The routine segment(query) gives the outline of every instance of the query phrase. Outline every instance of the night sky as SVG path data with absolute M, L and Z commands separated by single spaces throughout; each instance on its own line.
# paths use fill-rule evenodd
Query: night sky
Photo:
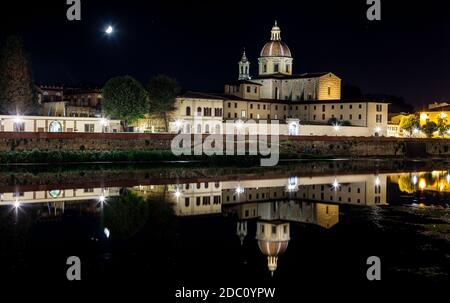
M 237 64 L 244 46 L 251 63 L 251 75 L 257 75 L 257 59 L 262 46 L 269 40 L 271 27 L 276 18 L 282 31 L 281 36 L 291 49 L 294 59 L 294 73 L 332 71 L 344 80 L 344 84 L 358 85 L 366 94 L 391 94 L 404 97 L 407 102 L 417 106 L 439 100 L 450 100 L 450 11 L 445 8 L 445 1 L 404 1 L 382 0 L 382 21 L 370 21 L 366 19 L 366 0 L 340 1 L 200 1 L 193 2 L 151 1 L 106 1 L 82 0 L 82 21 L 70 21 L 66 19 L 66 0 L 36 1 L 32 3 L 17 0 L 14 8 L 2 1 L 0 39 L 9 34 L 21 35 L 31 58 L 36 82 L 44 84 L 64 84 L 92 83 L 101 85 L 112 76 L 130 74 L 145 84 L 152 75 L 163 73 L 175 77 L 185 89 L 220 92 L 225 82 L 237 79 Z M 103 31 L 109 23 L 115 27 L 115 34 L 108 38 Z

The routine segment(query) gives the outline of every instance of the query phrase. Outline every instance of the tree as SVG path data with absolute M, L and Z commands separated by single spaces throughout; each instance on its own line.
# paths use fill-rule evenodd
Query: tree
M 422 130 L 428 138 L 430 138 L 434 135 L 432 134 L 437 131 L 437 124 L 435 122 L 431 121 L 427 121 L 422 127 Z
M 166 131 L 168 131 L 168 116 L 167 114 L 175 109 L 174 106 L 176 98 L 180 93 L 181 89 L 176 80 L 168 76 L 164 75 L 158 75 L 150 79 L 147 89 L 149 94 L 150 104 L 150 113 L 162 117 L 164 120 Z
M 133 122 L 143 117 L 149 110 L 149 104 L 147 92 L 139 82 L 130 76 L 118 76 L 107 81 L 102 90 L 103 100 L 102 105 L 105 112 L 108 116 L 122 120 L 125 131 L 128 129 L 128 124 Z
M 400 120 L 400 128 L 408 132 L 410 136 L 416 128 L 418 130 L 420 127 L 420 123 L 418 117 L 412 114 L 401 118 L 401 122 Z
M 7 38 L 0 54 L 0 111 L 5 114 L 23 115 L 24 114 L 34 114 L 38 112 L 39 107 L 36 90 L 33 82 L 30 59 L 24 49 L 23 43 L 20 37 L 12 36 Z
M 449 126 L 447 123 L 447 118 L 442 116 L 439 116 L 437 120 L 437 129 L 440 137 L 444 138 L 445 134 L 447 134 L 449 130 Z

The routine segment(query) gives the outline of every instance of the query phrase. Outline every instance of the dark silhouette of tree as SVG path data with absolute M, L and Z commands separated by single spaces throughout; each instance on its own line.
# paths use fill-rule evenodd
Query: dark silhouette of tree
M 438 130 L 437 125 L 435 122 L 431 121 L 427 121 L 422 127 L 422 130 L 427 137 L 430 138 L 434 135 L 432 134 Z
M 17 114 L 21 115 L 28 114 L 35 114 L 39 112 L 39 105 L 37 99 L 37 93 L 33 81 L 30 59 L 25 50 L 21 38 L 14 36 L 9 36 L 6 40 L 0 54 L 0 111 L 5 114 Z
M 166 75 L 158 75 L 150 79 L 147 89 L 149 94 L 150 104 L 150 113 L 159 116 L 163 118 L 166 130 L 168 132 L 168 113 L 174 110 L 174 105 L 177 97 L 180 93 L 181 89 L 179 85 L 176 80 Z
M 108 116 L 122 120 L 125 131 L 128 129 L 128 124 L 133 122 L 143 117 L 149 110 L 149 104 L 147 92 L 139 82 L 130 76 L 118 76 L 107 81 L 102 90 L 103 99 L 102 104 L 103 109 Z

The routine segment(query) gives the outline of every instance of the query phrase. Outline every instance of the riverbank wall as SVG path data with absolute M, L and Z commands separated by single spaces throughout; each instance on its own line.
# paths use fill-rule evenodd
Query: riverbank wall
M 280 154 L 285 156 L 318 155 L 342 157 L 450 157 L 450 139 L 425 139 L 382 137 L 349 137 L 327 136 L 279 136 Z M 114 133 L 24 133 L 2 132 L 0 136 L 0 153 L 38 150 L 43 151 L 74 151 L 151 150 L 170 151 L 172 141 L 175 135 L 171 134 Z

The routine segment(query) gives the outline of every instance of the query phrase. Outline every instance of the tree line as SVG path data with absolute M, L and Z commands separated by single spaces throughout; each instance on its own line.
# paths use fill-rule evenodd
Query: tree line
M 125 129 L 132 123 L 148 114 L 154 115 L 162 118 L 168 131 L 168 113 L 173 110 L 176 98 L 182 90 L 176 80 L 166 75 L 157 75 L 150 79 L 146 87 L 145 87 L 130 75 L 115 77 L 107 81 L 102 90 L 102 111 L 109 117 L 119 119 L 123 122 Z M 9 36 L 6 40 L 0 52 L 0 114 L 15 115 L 32 115 L 41 114 L 42 110 L 38 101 L 38 91 L 32 75 L 31 61 L 24 47 L 22 39 L 16 36 Z

